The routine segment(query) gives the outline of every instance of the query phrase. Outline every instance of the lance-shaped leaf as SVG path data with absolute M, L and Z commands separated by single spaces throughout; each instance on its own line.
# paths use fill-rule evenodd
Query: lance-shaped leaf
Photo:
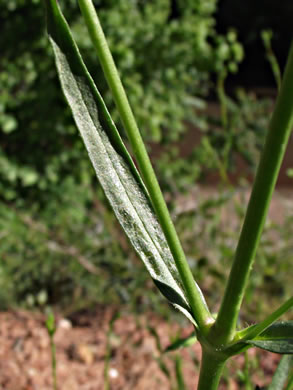
M 293 356 L 291 355 L 286 355 L 284 356 L 283 356 L 276 370 L 271 383 L 268 388 L 268 390 L 279 390 L 283 389 L 289 377 L 289 382 L 292 380 L 290 377 L 293 377 Z M 290 389 L 289 385 L 290 383 L 288 383 L 287 389 L 289 390 Z M 293 381 L 290 385 L 292 386 Z
M 281 354 L 293 354 L 293 321 L 282 322 L 283 321 L 274 323 L 258 336 L 251 340 L 246 340 L 245 343 L 255 346 L 262 349 Z
M 72 36 L 68 25 L 62 13 L 56 0 L 45 0 L 47 12 L 47 25 L 49 38 L 52 45 L 59 77 L 64 94 L 72 111 L 74 119 L 84 142 L 100 183 L 110 203 L 117 218 L 136 251 L 143 261 L 157 286 L 164 295 L 182 312 L 194 323 L 191 311 L 186 299 L 177 269 L 165 237 L 154 213 L 147 192 L 131 158 L 127 151 L 104 103 L 84 63 Z
M 171 344 L 164 350 L 165 353 L 177 350 L 177 349 L 189 347 L 191 346 L 197 342 L 197 338 L 195 333 L 193 332 L 192 334 L 185 338 L 181 338 L 176 340 Z

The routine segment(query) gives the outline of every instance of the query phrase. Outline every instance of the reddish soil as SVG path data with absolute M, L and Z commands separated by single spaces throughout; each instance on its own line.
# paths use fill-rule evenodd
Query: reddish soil
M 57 330 L 55 336 L 55 340 L 57 351 L 57 366 L 58 390 L 118 390 L 171 389 L 170 380 L 161 370 L 156 359 L 160 356 L 155 339 L 148 330 L 148 324 L 156 328 L 163 348 L 169 344 L 170 337 L 180 331 L 180 336 L 186 336 L 193 330 L 190 326 L 180 330 L 177 324 L 170 324 L 156 316 L 152 315 L 135 317 L 131 315 L 123 314 L 115 321 L 112 334 L 109 340 L 111 347 L 108 373 L 109 377 L 109 387 L 105 386 L 104 372 L 107 353 L 107 334 L 113 310 L 107 309 L 98 309 L 94 312 L 76 314 L 67 319 L 57 316 Z M 42 314 L 20 311 L 0 312 L 0 390 L 53 390 L 51 373 L 50 350 L 50 341 L 44 324 L 45 318 Z M 263 386 L 269 383 L 273 372 L 279 360 L 280 356 L 251 349 L 248 355 L 250 366 L 250 372 L 256 373 L 251 376 L 253 383 Z M 180 350 L 180 355 L 184 358 L 183 370 L 188 390 L 195 389 L 198 375 L 198 363 L 200 356 L 200 346 L 196 343 L 192 348 Z M 240 382 L 238 370 L 244 367 L 244 356 L 239 356 L 229 363 L 220 389 L 234 390 L 246 388 Z M 174 376 L 174 358 L 177 352 L 173 352 L 164 357 L 164 361 Z

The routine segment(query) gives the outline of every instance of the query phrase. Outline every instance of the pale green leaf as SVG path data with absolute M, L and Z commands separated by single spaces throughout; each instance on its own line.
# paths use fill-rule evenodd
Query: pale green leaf
M 293 374 L 293 356 L 289 355 L 286 355 L 282 357 L 274 375 L 271 383 L 268 388 L 268 390 L 280 390 L 284 388 L 284 386 L 288 380 L 289 376 Z
M 62 88 L 65 96 L 72 111 L 73 116 L 99 180 L 116 216 L 136 251 L 142 259 L 154 281 L 164 295 L 182 312 L 193 322 L 190 309 L 186 299 L 175 263 L 161 228 L 154 213 L 145 188 L 132 160 L 125 147 L 101 97 L 82 59 L 66 21 L 61 12 L 56 0 L 46 0 L 48 34 L 54 51 L 56 64 Z

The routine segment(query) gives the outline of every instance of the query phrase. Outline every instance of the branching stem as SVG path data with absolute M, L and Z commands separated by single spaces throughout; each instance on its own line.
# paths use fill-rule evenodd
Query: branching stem
M 203 350 L 202 355 L 200 371 L 200 376 L 197 390 L 217 390 L 224 366 L 225 366 L 225 360 L 221 359 L 214 355 L 212 355 Z

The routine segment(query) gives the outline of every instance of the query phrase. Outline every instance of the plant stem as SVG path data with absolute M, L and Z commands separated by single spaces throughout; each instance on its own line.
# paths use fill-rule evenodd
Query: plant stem
M 184 287 L 190 305 L 195 318 L 200 328 L 207 331 L 207 325 L 214 321 L 213 320 L 202 296 L 201 292 L 195 283 L 192 273 L 189 267 L 184 253 L 182 247 L 171 219 L 157 180 L 133 114 L 124 89 L 110 51 L 95 9 L 91 0 L 79 0 L 79 4 L 93 43 L 98 55 L 105 76 L 113 95 L 114 100 L 131 144 L 134 155 L 137 160 L 144 182 L 149 193 L 152 204 L 159 220 L 173 256 Z
M 182 359 L 180 355 L 178 353 L 175 358 L 175 369 L 176 377 L 178 388 L 178 390 L 187 390 L 184 380 L 183 372 L 182 367 Z
M 224 185 L 228 186 L 226 187 L 231 187 L 231 185 L 227 172 L 226 164 L 223 164 L 220 158 L 219 154 L 212 145 L 209 139 L 207 136 L 202 138 L 203 145 L 204 145 L 208 152 L 214 160 L 217 166 L 219 173 L 221 179 Z
M 227 98 L 225 90 L 225 80 L 227 76 L 227 73 L 226 68 L 218 73 L 216 88 L 217 93 L 220 104 L 221 116 L 221 123 L 224 130 L 227 130 L 228 126 L 227 109 Z
M 266 319 L 259 323 L 243 330 L 237 333 L 237 337 L 240 339 L 247 340 L 252 339 L 257 336 L 276 321 L 282 315 L 287 312 L 287 311 L 293 307 L 293 297 L 292 297 L 288 300 L 276 310 L 266 318 Z
M 225 360 L 219 358 L 218 356 L 212 355 L 204 350 L 203 349 L 202 355 L 199 381 L 197 390 L 217 390 L 223 369 L 225 364 Z
M 245 289 L 263 228 L 269 205 L 289 138 L 293 123 L 293 44 L 290 51 L 285 71 L 282 85 L 271 120 L 269 129 L 254 183 L 252 193 L 250 199 L 232 267 L 219 313 L 213 329 L 211 330 L 210 337 L 216 339 L 221 344 L 225 343 L 233 339 L 235 331 L 238 315 L 243 298 Z
M 281 73 L 278 61 L 272 48 L 272 40 L 273 34 L 271 30 L 263 30 L 261 34 L 261 35 L 264 45 L 266 51 L 266 55 L 271 67 L 272 72 L 274 76 L 278 89 L 279 90 L 280 90 L 281 84 Z
M 53 382 L 53 389 L 56 390 L 58 389 L 57 384 L 57 380 L 56 363 L 56 347 L 54 341 L 53 336 L 54 335 L 50 336 L 51 358 L 52 376 Z
M 247 351 L 245 351 L 244 354 L 245 361 L 244 372 L 243 371 L 244 376 L 244 380 L 245 390 L 253 390 L 254 388 L 252 382 L 251 384 L 251 379 L 249 371 L 250 365 L 250 363 Z

